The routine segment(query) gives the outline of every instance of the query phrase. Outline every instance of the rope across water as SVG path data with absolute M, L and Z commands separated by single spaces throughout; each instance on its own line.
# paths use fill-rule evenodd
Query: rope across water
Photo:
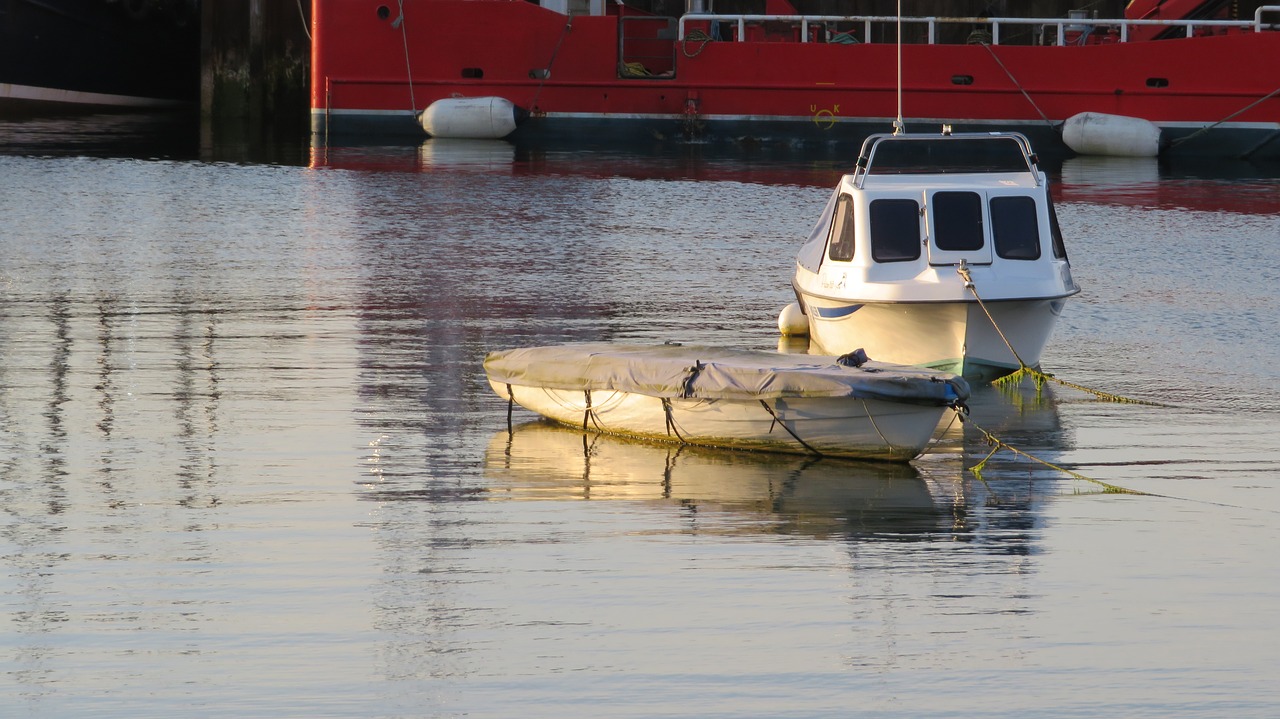
M 993 449 L 983 459 L 973 466 L 967 469 L 982 481 L 982 470 L 990 459 L 1003 448 L 1017 455 L 1031 460 L 1051 469 L 1064 473 L 1074 478 L 1092 483 L 1102 487 L 1105 493 L 1153 496 L 1163 496 L 1137 490 L 1130 489 L 1095 479 L 1038 458 L 1005 442 L 957 412 L 957 416 L 962 423 L 967 423 L 982 434 L 984 442 Z
M 995 319 L 978 292 L 967 265 L 962 263 L 957 268 L 958 273 L 964 281 L 965 285 L 1019 365 L 1019 369 L 1010 374 L 993 381 L 992 384 L 1016 383 L 1025 377 L 1032 377 L 1040 387 L 1046 382 L 1052 382 L 1088 393 L 1110 402 L 1136 404 L 1151 406 L 1164 407 L 1168 405 L 1152 401 L 1130 398 L 1098 390 L 1057 378 L 1036 368 L 1029 367 L 1021 358 Z

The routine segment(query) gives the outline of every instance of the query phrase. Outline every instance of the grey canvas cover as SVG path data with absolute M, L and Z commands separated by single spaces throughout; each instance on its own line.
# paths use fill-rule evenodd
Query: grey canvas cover
M 513 349 L 491 352 L 483 365 L 492 382 L 560 390 L 616 390 L 663 398 L 751 400 L 803 397 L 849 397 L 942 406 L 962 402 L 969 396 L 968 384 L 960 377 L 931 370 L 869 361 L 857 368 L 840 364 L 837 357 L 686 345 L 633 345 L 589 343 Z

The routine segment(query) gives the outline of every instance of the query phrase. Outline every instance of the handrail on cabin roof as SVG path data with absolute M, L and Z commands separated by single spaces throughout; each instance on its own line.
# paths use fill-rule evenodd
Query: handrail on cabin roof
M 1030 173 L 1038 186 L 1040 182 L 1037 157 L 1025 136 L 1018 132 L 950 133 L 944 130 L 942 134 L 910 133 L 901 134 L 879 133 L 867 137 L 862 146 L 853 174 L 854 185 L 861 189 L 868 175 L 895 175 L 981 173 Z M 895 155 L 883 148 L 903 150 Z M 1016 154 L 1007 146 L 1011 143 L 1016 145 Z

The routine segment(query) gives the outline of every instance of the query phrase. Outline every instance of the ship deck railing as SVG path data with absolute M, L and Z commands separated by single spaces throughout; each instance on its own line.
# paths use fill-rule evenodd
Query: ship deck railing
M 862 25 L 864 34 L 856 42 L 869 42 L 875 26 L 896 25 L 900 21 L 903 26 L 927 26 L 927 44 L 938 44 L 938 27 L 945 25 L 965 25 L 975 28 L 989 28 L 991 45 L 1000 45 L 1001 29 L 1010 26 L 1034 26 L 1043 34 L 1050 28 L 1056 29 L 1055 45 L 1073 44 L 1068 38 L 1080 39 L 1094 31 L 1117 32 L 1116 42 L 1128 42 L 1130 28 L 1140 26 L 1183 27 L 1187 37 L 1194 37 L 1197 31 L 1227 29 L 1258 32 L 1280 29 L 1280 5 L 1258 7 L 1253 20 L 1144 20 L 1085 18 L 942 17 L 938 16 L 910 17 L 851 15 L 785 15 L 694 13 L 684 15 L 679 19 L 678 38 L 681 42 L 687 38 L 686 23 L 703 25 L 710 22 L 732 23 L 737 29 L 733 41 L 748 41 L 747 25 L 761 23 L 788 24 L 799 29 L 797 41 L 810 42 L 813 35 L 809 28 L 826 28 L 833 24 Z

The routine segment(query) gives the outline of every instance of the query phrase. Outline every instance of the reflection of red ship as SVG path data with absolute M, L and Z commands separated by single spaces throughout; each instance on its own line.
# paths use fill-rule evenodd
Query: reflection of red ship
M 690 0 L 688 9 L 678 0 L 540 0 L 540 4 L 502 0 L 427 0 L 399 5 L 382 0 L 313 0 L 312 125 L 318 135 L 421 135 L 432 127 L 436 136 L 503 136 L 604 142 L 694 139 L 705 142 L 858 143 L 869 131 L 887 131 L 898 110 L 896 17 L 818 14 L 830 4 L 819 0 L 765 0 L 763 15 L 724 11 L 730 3 L 758 13 L 758 2 L 723 0 L 709 13 L 710 0 Z M 1071 116 L 1086 112 L 1141 118 L 1159 125 L 1171 154 L 1280 157 L 1280 89 L 1272 69 L 1280 65 L 1280 7 L 1244 3 L 1240 20 L 1223 19 L 1229 5 L 1222 0 L 1134 0 L 1123 19 L 1063 18 L 902 18 L 902 111 L 909 127 L 949 122 L 958 129 L 1022 130 L 1042 152 L 1061 145 L 1056 129 Z
M 1246 163 L 1219 163 L 1186 166 L 1178 164 L 1159 163 L 1155 158 L 1116 158 L 1076 157 L 1063 161 L 1059 182 L 1054 187 L 1056 200 L 1070 202 L 1212 212 L 1230 212 L 1259 215 L 1280 215 L 1280 177 L 1268 174 L 1263 168 Z
M 563 175 L 604 178 L 622 177 L 645 180 L 735 182 L 774 186 L 829 188 L 853 163 L 843 153 L 818 158 L 790 152 L 781 157 L 750 153 L 660 152 L 655 155 L 615 151 L 583 153 L 524 146 L 501 140 L 460 140 L 429 138 L 417 146 L 315 147 L 310 166 L 359 171 L 495 173 L 512 176 Z M 1169 162 L 1150 158 L 1075 157 L 1044 163 L 1053 181 L 1051 188 L 1056 201 L 1259 214 L 1280 215 L 1280 176 L 1274 163 L 1259 164 L 1218 160 Z
M 697 151 L 688 153 L 670 152 L 641 153 L 630 151 L 583 152 L 517 145 L 504 140 L 458 140 L 446 138 L 428 138 L 415 148 L 402 145 L 329 147 L 313 147 L 310 165 L 315 168 L 329 168 L 362 171 L 400 172 L 479 172 L 523 176 L 558 174 L 592 178 L 628 178 L 650 180 L 715 181 L 808 187 L 830 187 L 854 162 L 853 156 L 809 158 L 791 152 L 782 157 L 733 152 L 717 155 Z

